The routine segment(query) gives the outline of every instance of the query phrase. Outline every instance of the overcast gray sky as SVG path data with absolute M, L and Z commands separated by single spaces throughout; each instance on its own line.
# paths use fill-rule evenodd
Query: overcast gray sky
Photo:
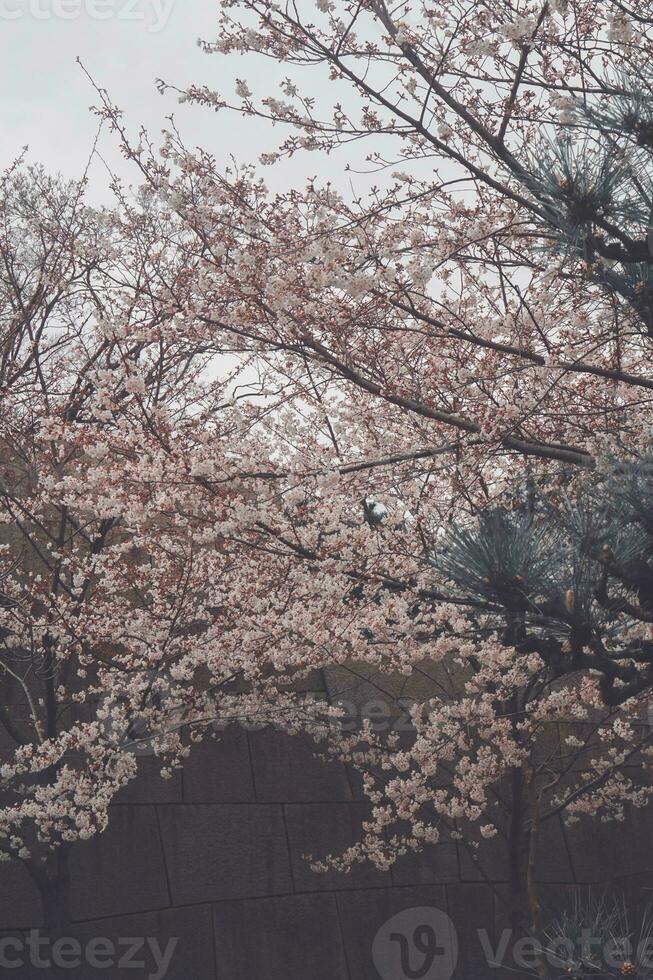
M 96 97 L 76 61 L 78 54 L 98 83 L 108 89 L 115 103 L 125 109 L 127 122 L 132 132 L 143 122 L 154 135 L 165 125 L 165 116 L 174 111 L 187 143 L 208 147 L 225 161 L 230 152 L 241 160 L 254 159 L 273 144 L 276 133 L 262 131 L 261 125 L 225 114 L 216 115 L 205 109 L 178 104 L 172 92 L 162 97 L 154 87 L 157 76 L 182 87 L 190 82 L 203 83 L 232 96 L 235 77 L 248 74 L 242 59 L 203 54 L 196 44 L 197 37 L 214 38 L 218 11 L 217 0 L 0 0 L 1 76 L 0 119 L 1 132 L 0 165 L 5 166 L 28 144 L 30 159 L 71 177 L 82 173 L 96 132 L 97 120 L 88 110 Z M 316 170 L 316 159 L 289 164 L 282 177 L 300 179 Z M 130 173 L 120 162 L 113 138 L 104 137 L 101 152 L 124 174 Z M 92 198 L 103 199 L 106 181 L 98 165 L 92 172 Z M 258 63 L 256 88 L 265 87 L 266 64 Z M 268 65 L 272 86 L 276 66 Z M 280 179 L 270 176 L 273 187 Z

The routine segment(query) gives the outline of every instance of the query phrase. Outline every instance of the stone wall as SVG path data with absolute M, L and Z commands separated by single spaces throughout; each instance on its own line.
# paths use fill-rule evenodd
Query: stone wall
M 339 850 L 355 839 L 366 808 L 354 778 L 342 765 L 315 760 L 309 743 L 272 731 L 229 730 L 217 741 L 195 747 L 184 771 L 165 782 L 158 777 L 153 759 L 142 758 L 142 775 L 117 798 L 107 833 L 73 848 L 72 877 L 74 933 L 82 941 L 95 937 L 157 937 L 164 948 L 171 936 L 179 940 L 166 980 L 380 980 L 372 955 L 373 939 L 384 922 L 401 910 L 436 907 L 449 913 L 458 934 L 459 958 L 455 979 L 515 978 L 515 972 L 488 967 L 476 930 L 488 929 L 494 946 L 505 926 L 505 857 L 495 840 L 487 845 L 479 872 L 462 845 L 446 841 L 402 860 L 387 874 L 359 865 L 347 875 L 315 875 L 303 856 Z M 541 853 L 544 900 L 559 909 L 576 885 L 614 881 L 628 893 L 631 906 L 653 896 L 653 818 L 641 810 L 623 827 L 586 822 L 571 834 L 558 823 L 548 827 Z M 27 874 L 17 865 L 1 864 L 0 930 L 13 934 L 40 925 L 40 900 Z M 147 968 L 67 969 L 61 973 L 28 967 L 5 974 L 27 980 L 59 975 L 78 980 L 146 977 L 155 971 L 148 961 Z

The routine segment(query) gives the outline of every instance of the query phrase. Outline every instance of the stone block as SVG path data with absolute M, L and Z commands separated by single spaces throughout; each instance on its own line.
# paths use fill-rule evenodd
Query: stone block
M 292 889 L 292 884 L 283 815 L 281 806 L 251 804 L 172 805 L 160 808 L 160 816 L 163 844 L 174 905 L 289 893 Z
M 435 916 L 436 923 L 435 940 L 444 950 L 443 956 L 453 952 L 447 919 L 445 889 L 441 886 L 425 886 L 417 888 L 369 889 L 338 893 L 337 899 L 351 980 L 393 980 L 403 975 L 395 969 L 400 943 L 406 946 L 411 968 L 417 971 L 425 964 L 425 957 L 412 947 L 415 930 L 427 923 Z M 402 919 L 393 919 L 400 914 Z
M 214 905 L 217 980 L 333 980 L 349 980 L 334 895 L 299 895 Z
M 249 735 L 257 800 L 264 802 L 329 802 L 352 799 L 352 794 L 345 766 L 336 761 L 316 758 L 315 752 L 319 748 L 306 736 L 298 735 L 290 736 L 270 728 Z
M 255 800 L 255 795 L 251 769 L 247 733 L 237 726 L 233 725 L 218 734 L 216 741 L 210 738 L 192 747 L 190 756 L 185 762 L 182 776 L 183 780 L 183 797 L 185 803 L 242 803 Z
M 70 853 L 71 895 L 72 916 L 74 920 L 86 920 L 164 908 L 170 905 L 164 862 L 155 808 L 119 806 L 111 809 L 109 825 L 105 832 L 89 840 L 76 843 Z
M 361 837 L 361 823 L 369 814 L 368 806 L 356 803 L 330 804 L 292 804 L 285 807 L 289 844 L 296 891 L 321 891 L 389 885 L 391 880 L 389 872 L 381 872 L 368 862 L 354 865 L 347 874 L 336 871 L 317 873 L 311 870 L 307 854 L 319 860 L 330 854 L 338 855 Z

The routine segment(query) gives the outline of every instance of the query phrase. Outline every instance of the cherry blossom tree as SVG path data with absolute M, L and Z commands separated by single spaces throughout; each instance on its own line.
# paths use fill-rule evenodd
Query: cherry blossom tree
M 506 811 L 516 910 L 528 891 L 532 922 L 540 920 L 534 866 L 540 823 L 563 810 L 571 820 L 582 811 L 623 818 L 625 803 L 646 803 L 648 791 L 617 770 L 625 763 L 645 764 L 649 735 L 631 720 L 646 714 L 652 678 L 649 639 L 650 555 L 648 522 L 651 379 L 648 375 L 653 302 L 650 243 L 652 126 L 651 19 L 647 4 L 523 3 L 318 3 L 316 9 L 264 0 L 226 0 L 216 41 L 204 44 L 206 52 L 278 60 L 291 76 L 280 80 L 280 97 L 256 92 L 255 78 L 237 81 L 234 98 L 196 86 L 179 93 L 181 100 L 274 122 L 289 133 L 262 162 L 273 165 L 301 152 L 328 154 L 354 172 L 376 175 L 378 186 L 352 197 L 316 182 L 271 201 L 251 245 L 263 245 L 258 261 L 238 265 L 230 294 L 237 307 L 204 314 L 217 330 L 230 329 L 265 352 L 284 351 L 288 370 L 308 371 L 330 416 L 324 436 L 340 460 L 352 453 L 369 456 L 359 439 L 386 451 L 367 492 L 387 510 L 378 535 L 397 541 L 378 596 L 417 593 L 408 615 L 433 659 L 453 658 L 455 678 L 447 693 L 415 711 L 416 740 L 409 752 L 370 740 L 368 752 L 340 743 L 341 755 L 373 769 L 366 784 L 375 808 L 363 843 L 335 863 L 342 867 L 365 856 L 384 866 L 404 850 L 438 838 L 438 824 L 465 822 L 491 837 L 499 827 L 481 821 L 497 802 Z M 543 733 L 553 721 L 559 726 L 579 722 L 599 738 L 568 735 L 557 766 L 539 751 Z M 215 182 L 214 162 L 172 139 L 168 153 L 180 172 Z M 184 175 L 174 191 L 180 214 L 197 230 L 206 219 Z M 401 561 L 416 556 L 405 536 L 413 531 L 431 576 L 426 580 Z M 229 270 L 229 257 L 218 260 L 204 251 L 208 276 Z M 333 85 L 333 100 L 305 79 L 319 73 Z M 384 664 L 409 670 L 404 643 Z M 346 403 L 348 436 L 342 435 L 343 406 L 326 401 L 335 390 Z M 616 483 L 610 477 L 640 460 L 642 467 Z M 441 789 L 436 777 L 449 767 L 454 789 Z M 604 495 L 589 506 L 591 484 L 598 480 Z M 582 775 L 561 789 L 580 756 Z M 437 540 L 453 522 L 452 544 Z M 477 536 L 465 524 L 481 514 Z M 271 277 L 263 253 L 280 267 Z M 450 585 L 456 604 L 442 602 Z
M 265 522 L 284 528 L 273 514 L 282 504 L 274 492 L 266 505 L 234 480 L 238 470 L 270 468 L 277 452 L 249 399 L 265 398 L 265 377 L 253 374 L 239 393 L 224 349 L 218 376 L 214 369 L 219 345 L 179 320 L 168 296 L 184 282 L 188 269 L 174 257 L 180 248 L 179 224 L 150 202 L 110 213 L 84 205 L 84 183 L 68 185 L 19 164 L 2 178 L 2 398 L 0 498 L 3 567 L 0 618 L 3 753 L 0 846 L 4 857 L 23 860 L 42 892 L 47 924 L 63 923 L 68 915 L 67 857 L 71 843 L 103 831 L 114 795 L 136 775 L 138 758 L 146 751 L 159 757 L 164 778 L 187 757 L 191 740 L 205 734 L 211 723 L 299 713 L 286 689 L 295 672 L 321 656 L 311 648 L 298 651 L 296 636 L 329 617 L 346 575 L 327 589 L 327 569 L 312 582 L 290 563 Z M 305 604 L 284 614 L 293 595 Z
M 560 814 L 620 819 L 649 798 L 640 777 L 651 739 L 645 720 L 650 692 L 650 481 L 652 260 L 648 245 L 653 117 L 650 20 L 645 3 L 570 3 L 416 4 L 390 9 L 381 1 L 321 3 L 308 11 L 258 0 L 228 0 L 212 51 L 272 58 L 289 67 L 281 96 L 257 98 L 253 79 L 238 81 L 234 100 L 198 87 L 179 94 L 183 100 L 281 123 L 288 133 L 264 162 L 272 165 L 300 152 L 329 153 L 378 184 L 353 195 L 318 181 L 273 195 L 253 166 L 222 171 L 210 153 L 186 148 L 174 126 L 159 151 L 143 133 L 133 142 L 105 91 L 98 90 L 98 113 L 117 135 L 142 184 L 136 196 L 115 183 L 116 208 L 99 212 L 84 205 L 83 185 L 66 186 L 17 165 L 2 181 L 3 467 L 2 723 L 11 743 L 0 772 L 9 801 L 0 813 L 2 851 L 25 862 L 44 893 L 51 920 L 65 915 L 65 855 L 74 841 L 104 830 L 113 797 L 136 774 L 139 749 L 146 743 L 167 775 L 214 726 L 253 717 L 314 734 L 325 749 L 360 769 L 373 808 L 359 844 L 329 861 L 344 869 L 365 858 L 381 866 L 446 834 L 476 851 L 479 840 L 505 838 L 516 920 L 528 896 L 531 922 L 540 922 L 536 859 L 540 827 Z M 336 707 L 303 701 L 289 682 L 312 669 L 356 665 L 409 678 L 428 674 L 432 690 L 415 701 L 412 733 L 343 732 Z M 333 105 L 299 86 L 308 69 L 324 72 L 334 87 Z

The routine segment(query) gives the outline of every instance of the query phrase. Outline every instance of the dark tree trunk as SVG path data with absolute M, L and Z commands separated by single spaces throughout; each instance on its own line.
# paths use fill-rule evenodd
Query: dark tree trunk
M 527 890 L 527 835 L 524 822 L 525 813 L 524 780 L 521 770 L 514 769 L 511 776 L 510 795 L 510 821 L 508 839 L 510 906 L 511 927 L 517 935 L 528 935 L 531 927 Z
M 541 930 L 541 910 L 536 877 L 536 848 L 539 829 L 539 801 L 533 796 L 531 783 L 527 784 L 522 771 L 515 768 L 511 778 L 510 797 L 511 809 L 508 845 L 509 854 L 510 914 L 513 934 L 539 939 Z M 535 971 L 540 978 L 550 977 L 549 966 L 544 956 L 539 956 Z
M 46 863 L 39 882 L 43 908 L 43 923 L 46 930 L 54 933 L 66 928 L 71 923 L 70 895 L 69 853 L 67 845 L 62 845 L 54 854 L 49 857 Z

